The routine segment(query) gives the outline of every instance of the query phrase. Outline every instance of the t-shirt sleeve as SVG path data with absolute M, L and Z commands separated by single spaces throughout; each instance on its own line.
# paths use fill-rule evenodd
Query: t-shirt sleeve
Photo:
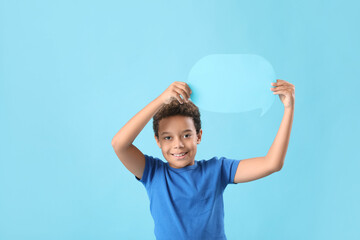
M 241 160 L 230 159 L 225 157 L 222 157 L 218 160 L 220 160 L 221 166 L 221 176 L 222 182 L 225 188 L 228 184 L 236 184 L 238 183 L 234 183 L 234 180 L 238 165 Z
M 136 179 L 137 180 L 142 183 L 145 187 L 148 187 L 151 183 L 154 178 L 157 169 L 159 169 L 161 163 L 159 162 L 163 162 L 161 160 L 148 155 L 144 154 L 145 158 L 145 166 L 143 174 L 141 179 L 134 175 Z

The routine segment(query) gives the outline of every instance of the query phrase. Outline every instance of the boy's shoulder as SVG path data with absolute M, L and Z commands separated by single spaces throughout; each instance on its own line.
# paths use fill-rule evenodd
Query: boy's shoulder
M 198 161 L 200 164 L 210 166 L 214 165 L 223 167 L 229 165 L 230 165 L 238 161 L 240 161 L 235 159 L 224 157 L 226 156 L 217 157 L 219 156 L 214 156 L 207 160 L 202 160 Z
M 198 163 L 204 165 L 213 165 L 220 164 L 220 162 L 224 159 L 221 157 L 215 156 L 213 157 L 212 157 L 208 159 L 198 160 Z
M 205 162 L 212 162 L 221 161 L 225 158 L 223 157 L 213 156 L 213 157 L 206 159 L 200 160 L 198 161 Z

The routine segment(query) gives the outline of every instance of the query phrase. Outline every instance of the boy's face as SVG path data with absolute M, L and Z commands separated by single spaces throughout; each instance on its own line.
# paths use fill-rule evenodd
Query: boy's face
M 177 168 L 182 168 L 187 166 L 194 165 L 196 152 L 197 152 L 197 144 L 199 144 L 201 140 L 202 130 L 200 130 L 198 135 L 196 135 L 196 130 L 193 121 L 191 117 L 183 116 L 172 116 L 167 118 L 161 119 L 159 122 L 159 139 L 155 138 L 158 145 L 161 149 L 163 155 L 168 162 L 170 167 Z M 179 154 L 181 153 L 187 153 L 182 157 L 176 157 L 172 154 Z M 191 131 L 184 131 L 189 129 Z

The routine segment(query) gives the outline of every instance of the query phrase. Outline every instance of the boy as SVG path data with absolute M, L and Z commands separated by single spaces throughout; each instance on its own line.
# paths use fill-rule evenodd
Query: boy
M 277 94 L 282 93 L 281 99 L 285 106 L 285 114 L 278 134 L 275 139 L 274 143 L 266 156 L 242 160 L 236 160 L 223 157 L 214 157 L 209 160 L 194 161 L 198 145 L 201 141 L 202 133 L 199 108 L 189 101 L 191 90 L 185 82 L 174 82 L 158 97 L 133 117 L 115 136 L 112 141 L 112 145 L 118 157 L 127 169 L 134 174 L 136 179 L 145 186 L 150 202 L 150 209 L 155 225 L 154 233 L 157 239 L 226 239 L 224 228 L 224 217 L 223 192 L 227 185 L 251 181 L 264 177 L 280 170 L 284 160 L 290 133 L 293 113 L 294 99 L 294 86 L 282 80 L 276 84 Z M 165 163 L 158 158 L 144 154 L 132 144 L 134 140 L 152 117 L 156 143 L 161 149 L 163 155 L 167 162 Z

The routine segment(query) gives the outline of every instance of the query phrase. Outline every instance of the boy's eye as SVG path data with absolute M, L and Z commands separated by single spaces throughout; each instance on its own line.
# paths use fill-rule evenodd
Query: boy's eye
M 164 137 L 165 140 L 167 140 L 167 138 L 171 138 L 169 136 L 168 137 Z M 187 135 L 183 135 L 186 136 L 191 136 L 191 134 L 185 134 Z

